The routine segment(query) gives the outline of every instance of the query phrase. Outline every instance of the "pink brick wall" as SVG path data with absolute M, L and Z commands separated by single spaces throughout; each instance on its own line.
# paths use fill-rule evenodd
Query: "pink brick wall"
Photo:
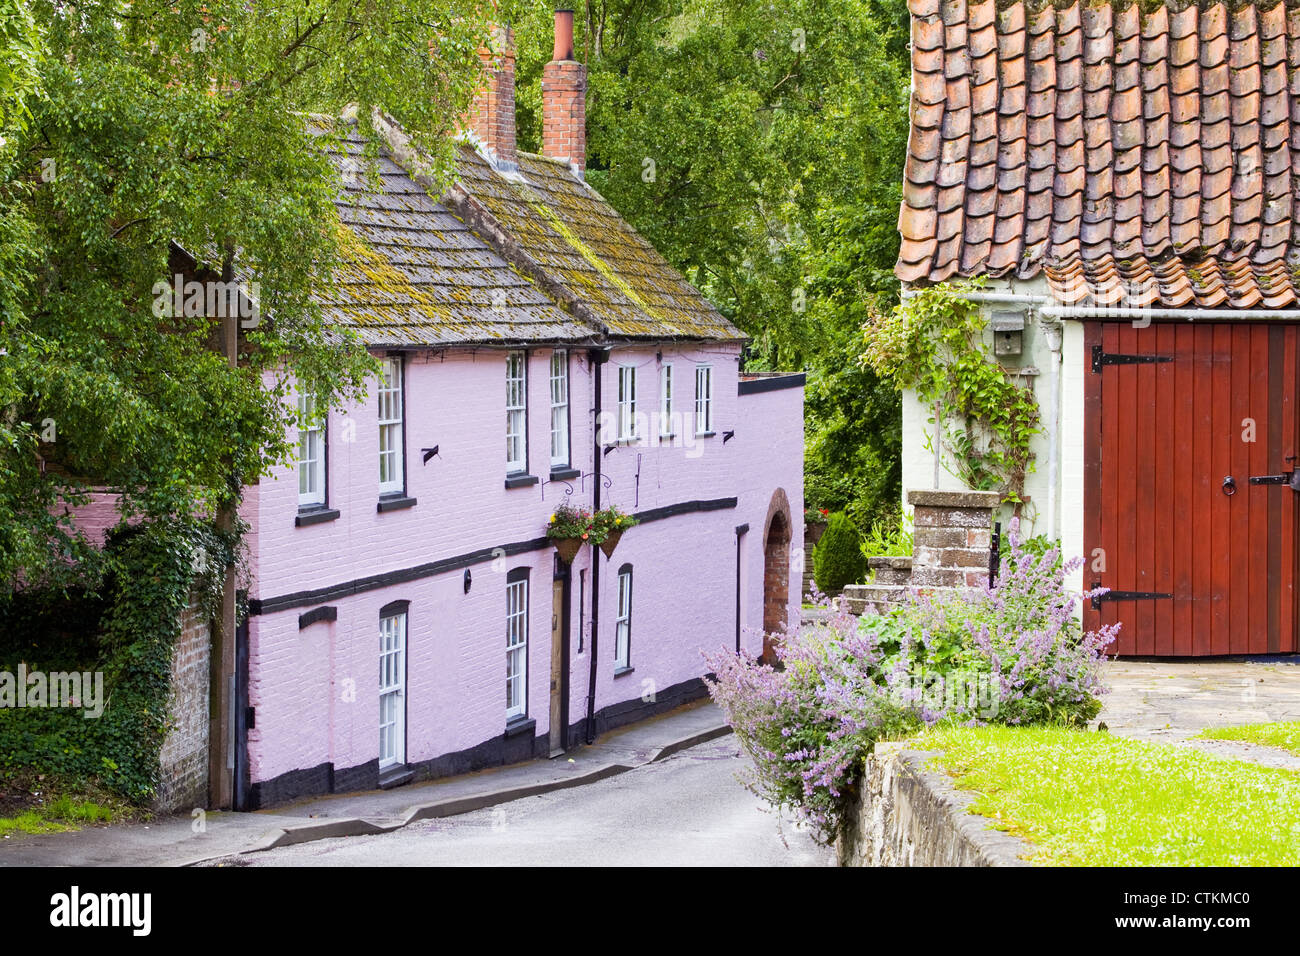
M 745 524 L 742 619 L 756 629 L 762 622 L 763 528 L 775 489 L 784 488 L 794 518 L 802 514 L 802 392 L 798 388 L 737 397 L 737 347 L 662 350 L 675 367 L 677 407 L 693 425 L 694 367 L 701 360 L 714 365 L 714 435 L 684 447 L 620 446 L 601 461 L 612 482 L 601 502 L 638 512 L 688 501 L 739 497 L 737 508 L 679 515 L 639 526 L 626 535 L 610 562 L 602 557 L 597 709 L 702 675 L 700 649 L 735 646 L 736 526 Z M 395 600 L 410 600 L 407 693 L 408 763 L 470 748 L 502 734 L 505 723 L 505 572 L 525 565 L 531 570 L 529 712 L 543 734 L 549 723 L 552 552 L 550 548 L 473 564 L 471 592 L 463 593 L 463 570 L 317 602 L 338 607 L 338 621 L 298 629 L 298 616 L 317 604 L 254 616 L 250 623 L 250 703 L 258 710 L 249 743 L 253 782 L 329 761 L 342 770 L 376 758 L 379 607 Z M 244 513 L 253 526 L 255 581 L 250 597 L 263 601 L 543 535 L 549 514 L 564 497 L 564 484 L 504 489 L 505 352 L 482 349 L 419 354 L 408 359 L 406 386 L 407 494 L 419 500 L 414 508 L 381 514 L 376 511 L 378 438 L 374 399 L 331 417 L 329 428 L 329 506 L 342 512 L 336 521 L 296 528 L 297 484 L 288 468 L 250 491 Z M 549 472 L 549 350 L 538 349 L 529 360 L 529 471 L 545 480 Z M 573 352 L 570 368 L 573 465 L 591 472 L 593 384 L 584 352 Z M 615 409 L 618 364 L 638 365 L 638 411 L 659 412 L 657 349 L 617 350 L 604 371 L 604 409 Z M 569 717 L 573 723 L 584 717 L 591 634 L 577 654 L 578 572 L 586 568 L 588 629 L 592 554 L 589 548 L 574 563 Z M 612 664 L 619 565 L 634 564 L 632 673 L 615 679 Z M 798 615 L 799 561 L 790 561 L 792 615 Z M 574 483 L 574 499 L 590 503 L 593 482 Z M 793 521 L 792 557 L 799 554 L 802 520 Z M 762 649 L 758 633 L 745 634 L 745 647 L 754 655 Z M 421 465 L 419 448 L 435 445 L 440 455 Z

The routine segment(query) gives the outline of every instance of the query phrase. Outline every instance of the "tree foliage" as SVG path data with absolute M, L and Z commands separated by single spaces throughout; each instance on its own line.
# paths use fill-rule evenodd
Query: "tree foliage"
M 897 211 L 908 122 L 908 15 L 903 0 L 801 0 L 779 5 L 751 0 L 592 0 L 575 14 L 577 56 L 589 62 L 588 180 L 753 339 L 747 361 L 751 369 L 807 369 L 807 493 L 811 505 L 849 511 L 861 527 L 897 506 L 900 478 L 899 402 L 896 391 L 860 362 L 860 331 L 872 308 L 896 302 Z M 540 143 L 541 71 L 551 54 L 551 3 L 519 0 L 512 7 L 519 47 L 518 96 L 521 146 L 535 150 Z
M 286 460 L 287 381 L 296 376 L 329 403 L 360 393 L 374 367 L 363 349 L 323 324 L 317 292 L 326 286 L 337 258 L 336 173 L 313 143 L 306 114 L 335 114 L 356 103 L 363 130 L 373 105 L 399 117 L 444 174 L 450 169 L 452 143 L 445 134 L 464 109 L 481 72 L 476 50 L 486 32 L 479 1 L 386 0 L 381 4 L 332 0 L 177 0 L 167 3 L 0 0 L 0 137 L 0 442 L 0 581 L 46 581 L 92 553 L 65 516 L 61 502 L 75 502 L 90 484 L 121 490 L 123 513 L 175 517 L 216 512 L 275 462 Z M 260 322 L 245 323 L 238 369 L 215 349 L 213 319 L 157 314 L 154 284 L 173 281 L 172 242 L 211 274 L 239 280 L 259 290 Z

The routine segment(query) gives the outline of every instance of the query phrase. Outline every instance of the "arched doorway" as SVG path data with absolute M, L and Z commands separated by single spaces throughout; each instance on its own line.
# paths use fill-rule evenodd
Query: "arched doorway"
M 764 539 L 763 648 L 762 661 L 775 664 L 774 641 L 778 641 L 788 628 L 789 618 L 790 548 L 791 530 L 788 501 L 783 490 L 779 489 L 774 495 L 769 511 Z

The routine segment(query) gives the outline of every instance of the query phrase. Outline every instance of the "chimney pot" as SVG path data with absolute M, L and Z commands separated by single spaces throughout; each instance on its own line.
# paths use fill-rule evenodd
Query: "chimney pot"
M 556 9 L 554 16 L 554 36 L 553 61 L 570 61 L 574 59 L 574 14 L 572 10 L 564 9 Z
M 581 172 L 585 170 L 585 97 L 587 85 L 587 69 L 585 65 L 574 61 L 573 24 L 573 10 L 556 10 L 555 15 L 554 57 L 543 69 L 543 154 L 550 158 L 569 161 Z

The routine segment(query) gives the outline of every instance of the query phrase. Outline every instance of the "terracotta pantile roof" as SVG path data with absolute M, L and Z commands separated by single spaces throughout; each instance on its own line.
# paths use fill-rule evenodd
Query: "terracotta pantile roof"
M 1299 302 L 1295 269 L 1300 263 L 1300 226 L 1292 218 L 1300 191 L 1300 9 L 1284 0 L 1202 5 L 1184 0 L 1153 6 L 1106 0 L 1057 0 L 1053 3 L 995 0 L 911 0 L 913 79 L 911 129 L 899 226 L 903 241 L 895 273 L 918 285 L 980 275 L 1028 278 L 1044 273 L 1056 298 L 1068 303 L 1276 309 Z

